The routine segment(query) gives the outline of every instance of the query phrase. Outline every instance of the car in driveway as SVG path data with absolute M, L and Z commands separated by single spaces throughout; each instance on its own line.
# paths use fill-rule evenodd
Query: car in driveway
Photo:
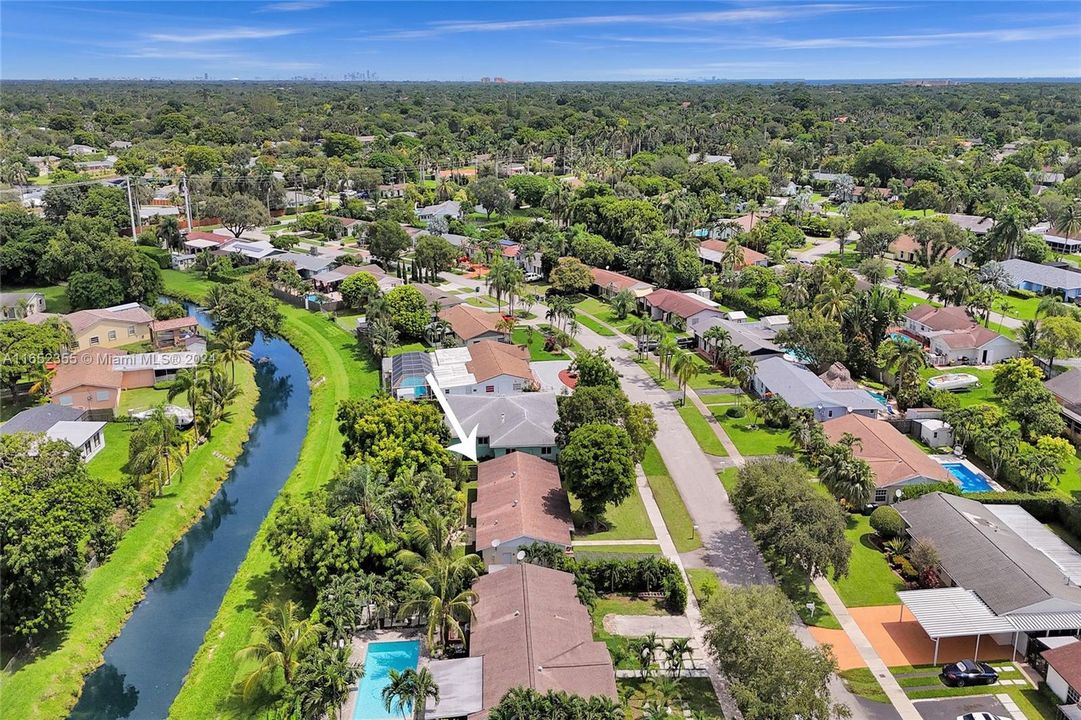
M 956 720 L 1008 720 L 987 712 L 977 712 L 975 713 L 970 713 L 956 717 Z
M 528 283 L 531 282 L 538 282 L 544 280 L 543 275 L 536 273 L 528 273 L 524 275 L 524 281 Z
M 958 662 L 944 665 L 939 676 L 942 682 L 948 686 L 957 687 L 963 687 L 973 685 L 990 685 L 998 682 L 998 673 L 987 663 L 970 660 L 963 660 Z

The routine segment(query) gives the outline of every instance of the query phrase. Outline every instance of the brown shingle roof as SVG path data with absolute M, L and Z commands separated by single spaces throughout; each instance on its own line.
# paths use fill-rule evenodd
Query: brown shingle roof
M 190 231 L 184 238 L 185 241 L 192 240 L 205 240 L 214 242 L 220 245 L 235 239 L 231 237 L 226 236 L 210 232 L 196 231 Z
M 517 377 L 539 384 L 529 365 L 529 350 L 524 346 L 517 346 L 490 340 L 484 340 L 469 346 L 471 360 L 465 364 L 478 383 L 502 375 Z
M 55 396 L 82 385 L 111 388 L 121 388 L 122 373 L 114 369 L 113 356 L 126 354 L 122 351 L 108 348 L 92 348 L 68 356 L 58 367 L 51 386 L 51 395 Z
M 110 320 L 135 324 L 148 324 L 154 321 L 152 316 L 140 306 L 136 305 L 131 307 L 125 306 L 116 306 L 124 309 L 90 309 L 78 311 L 62 316 L 70 325 L 74 334 L 78 335 L 104 320 Z M 48 313 L 36 313 L 26 317 L 26 322 L 33 324 L 39 324 L 56 315 Z
M 573 526 L 568 498 L 561 485 L 557 465 L 527 453 L 514 452 L 482 463 L 478 467 L 477 498 L 471 509 L 476 522 L 476 548 L 489 548 L 493 540 L 501 539 L 505 541 L 521 537 L 568 546 L 571 542 L 571 530 Z
M 599 287 L 605 288 L 611 286 L 620 290 L 631 289 L 638 287 L 651 287 L 649 283 L 620 273 L 604 269 L 591 267 L 590 271 L 593 278 L 593 282 Z
M 951 348 L 956 349 L 979 348 L 1000 337 L 999 333 L 992 331 L 985 327 L 978 325 L 974 325 L 962 331 L 941 336 L 939 339 Z
M 686 319 L 705 310 L 712 310 L 716 309 L 694 296 L 666 289 L 658 289 L 644 298 L 649 306 L 657 308 L 667 313 L 671 313 Z
M 493 313 L 463 303 L 439 311 L 439 317 L 448 323 L 455 334 L 463 340 L 467 341 L 488 333 L 498 332 L 497 325 L 503 317 L 497 313 Z
M 519 564 L 479 578 L 472 586 L 478 597 L 471 630 L 470 657 L 483 657 L 483 712 L 470 715 L 470 720 L 484 718 L 509 689 L 518 687 L 533 688 L 542 693 L 553 690 L 584 696 L 604 695 L 613 699 L 617 697 L 612 661 L 605 645 L 592 639 L 592 623 L 587 610 L 579 601 L 572 574 L 529 564 Z
M 921 477 L 942 481 L 950 481 L 950 476 L 943 466 L 929 457 L 888 422 L 868 418 L 854 413 L 824 422 L 823 429 L 831 442 L 838 442 L 846 432 L 856 436 L 860 442 L 853 447 L 854 454 L 868 463 L 874 473 L 876 487 L 885 487 L 914 478 Z
M 152 322 L 150 326 L 152 332 L 161 332 L 197 326 L 198 322 L 195 317 L 187 316 L 163 320 L 157 320 Z
M 1066 682 L 1073 689 L 1081 692 L 1081 642 L 1076 642 L 1043 652 L 1042 656 L 1048 663 Z
M 965 330 L 976 324 L 965 308 L 957 306 L 934 307 L 929 305 L 918 305 L 905 313 L 905 317 L 927 326 L 933 331 L 956 330 Z
M 889 246 L 889 250 L 894 253 L 903 252 L 911 253 L 920 251 L 921 247 L 917 240 L 913 236 L 906 234 L 902 234 L 895 239 Z

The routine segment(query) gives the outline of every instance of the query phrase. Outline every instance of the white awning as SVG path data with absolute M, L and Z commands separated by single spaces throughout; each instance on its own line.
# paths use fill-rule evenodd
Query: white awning
M 947 637 L 960 637 L 1001 633 L 1013 633 L 1016 629 L 1008 618 L 996 616 L 973 592 L 958 587 L 897 592 L 899 597 L 931 639 Z
M 428 667 L 440 690 L 438 704 L 428 698 L 424 715 L 427 719 L 462 717 L 481 711 L 483 707 L 483 657 L 468 657 L 456 659 L 430 661 Z
M 1010 615 L 1003 618 L 1009 620 L 1014 629 L 1023 632 L 1053 631 L 1064 630 L 1076 630 L 1081 629 L 1081 612 L 1053 612 L 1049 613 L 1039 613 Z

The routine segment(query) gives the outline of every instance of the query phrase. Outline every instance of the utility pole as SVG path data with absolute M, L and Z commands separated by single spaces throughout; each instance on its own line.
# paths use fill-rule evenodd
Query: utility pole
M 131 225 L 131 234 L 133 241 L 137 240 L 134 206 L 132 191 L 131 175 L 126 176 L 126 184 L 128 197 L 129 211 L 129 217 Z
M 181 176 L 183 187 L 185 207 L 185 211 L 187 222 L 187 228 L 190 233 L 193 228 L 193 223 L 189 187 L 189 182 L 186 174 Z

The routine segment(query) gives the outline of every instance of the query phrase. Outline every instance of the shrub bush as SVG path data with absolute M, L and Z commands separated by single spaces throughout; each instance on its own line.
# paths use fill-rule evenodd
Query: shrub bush
M 746 413 L 745 409 L 740 405 L 736 405 L 729 407 L 726 412 L 727 416 L 731 418 L 741 418 L 745 417 Z
M 896 557 L 896 568 L 899 575 L 907 581 L 914 581 L 918 578 L 918 574 L 908 559 L 904 557 Z
M 901 516 L 894 508 L 887 506 L 880 506 L 873 511 L 870 516 L 869 522 L 871 526 L 882 539 L 887 540 L 898 537 L 904 532 L 905 524 Z

